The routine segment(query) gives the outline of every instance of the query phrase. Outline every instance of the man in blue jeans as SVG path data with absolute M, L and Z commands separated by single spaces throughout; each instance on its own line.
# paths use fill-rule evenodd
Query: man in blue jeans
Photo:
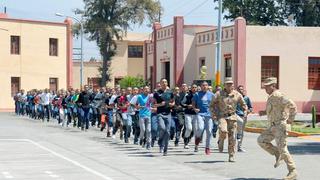
M 208 90 L 208 84 L 205 80 L 201 85 L 201 91 L 197 92 L 193 97 L 192 102 L 193 100 L 193 107 L 195 111 L 197 114 L 193 125 L 195 136 L 195 152 L 199 151 L 198 150 L 198 146 L 201 140 L 203 131 L 205 130 L 206 132 L 206 138 L 205 151 L 206 155 L 210 155 L 210 143 L 212 134 L 213 124 L 213 120 L 211 116 L 210 107 L 209 109 L 211 101 L 214 96 L 214 94 Z
M 170 136 L 171 118 L 171 109 L 175 104 L 174 97 L 172 91 L 169 89 L 167 80 L 163 78 L 160 82 L 161 86 L 161 90 L 160 88 L 156 93 L 154 93 L 153 97 L 155 101 L 154 105 L 157 109 L 157 117 L 159 125 L 159 137 L 160 153 L 163 153 L 164 156 L 167 156 L 168 145 Z
M 81 116 L 81 130 L 84 130 L 84 124 L 86 132 L 89 128 L 89 119 L 90 101 L 91 101 L 89 91 L 89 87 L 87 85 L 84 87 L 84 91 L 80 93 L 78 103 L 81 108 L 79 109 L 82 111 Z

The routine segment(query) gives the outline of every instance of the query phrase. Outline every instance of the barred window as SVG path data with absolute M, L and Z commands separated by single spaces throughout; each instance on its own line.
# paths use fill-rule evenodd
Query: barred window
M 308 62 L 308 89 L 319 90 L 320 90 L 320 57 L 309 57 Z
M 261 87 L 263 87 L 263 83 L 266 78 L 272 77 L 276 77 L 278 82 L 277 84 L 277 88 L 279 88 L 279 56 L 262 56 L 261 59 Z
M 58 56 L 58 39 L 54 38 L 50 38 L 49 41 L 49 55 L 52 56 Z
M 11 36 L 11 54 L 14 54 L 19 55 L 20 53 L 20 36 Z

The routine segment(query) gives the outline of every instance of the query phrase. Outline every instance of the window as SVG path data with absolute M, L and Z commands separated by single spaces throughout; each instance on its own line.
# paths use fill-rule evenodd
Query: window
M 211 34 L 212 38 L 211 36 L 211 41 L 214 41 L 214 33 Z
M 20 90 L 20 77 L 11 77 L 11 97 L 14 97 Z
M 277 88 L 279 88 L 279 56 L 262 56 L 261 59 L 261 87 L 264 87 L 262 86 L 265 79 L 271 77 L 276 77 L 278 82 L 277 84 Z
M 11 54 L 14 54 L 19 55 L 20 53 L 20 36 L 11 36 Z
M 198 39 L 198 43 L 201 43 L 201 36 L 199 34 Z
M 207 41 L 206 40 L 206 39 L 205 35 L 202 35 L 203 42 Z
M 128 48 L 128 58 L 142 58 L 143 56 L 143 46 L 139 45 L 141 46 L 137 45 L 129 45 Z
M 210 36 L 211 35 L 207 34 L 207 42 L 211 41 L 210 40 Z
M 51 38 L 49 40 L 49 55 L 52 56 L 58 56 L 58 40 L 59 39 Z
M 49 87 L 50 91 L 57 91 L 58 89 L 58 78 L 49 78 Z
M 226 57 L 225 60 L 225 77 L 232 77 L 232 61 L 231 57 Z
M 320 90 L 320 57 L 317 58 L 313 57 L 312 58 L 310 57 L 308 61 L 308 89 L 319 90 Z
M 200 59 L 199 57 L 199 75 L 201 71 L 201 67 L 206 65 L 206 61 L 205 57 L 201 57 Z

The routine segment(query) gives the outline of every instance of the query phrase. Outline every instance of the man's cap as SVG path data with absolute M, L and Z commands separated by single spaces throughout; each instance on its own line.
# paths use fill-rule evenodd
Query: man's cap
M 265 79 L 263 85 L 266 86 L 274 84 L 277 84 L 277 78 L 273 77 L 268 77 L 270 78 Z
M 232 78 L 228 77 L 226 77 L 225 80 L 225 82 L 223 83 L 228 84 L 233 84 L 234 83 Z

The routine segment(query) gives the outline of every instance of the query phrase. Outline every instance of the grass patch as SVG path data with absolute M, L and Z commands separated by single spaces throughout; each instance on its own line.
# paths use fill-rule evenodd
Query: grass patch
M 320 133 L 320 128 L 318 127 L 314 128 L 310 127 L 305 127 L 307 124 L 299 122 L 294 122 L 292 126 L 292 131 L 304 133 L 308 134 L 313 133 Z M 248 121 L 246 126 L 248 127 L 261 128 L 267 128 L 269 126 L 269 122 L 266 120 L 251 120 L 253 121 Z

